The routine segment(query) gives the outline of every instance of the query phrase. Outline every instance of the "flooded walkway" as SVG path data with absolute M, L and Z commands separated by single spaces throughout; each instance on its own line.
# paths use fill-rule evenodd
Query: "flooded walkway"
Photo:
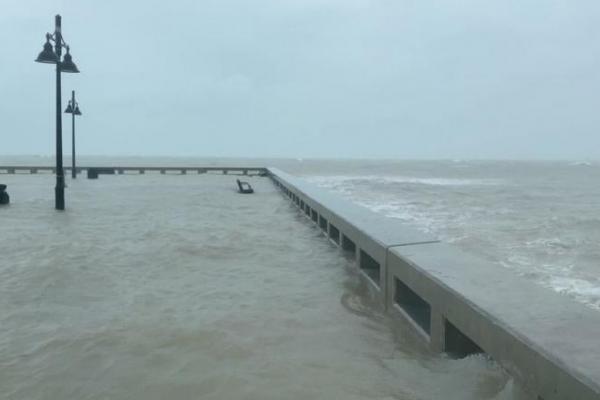
M 500 368 L 479 355 L 460 360 L 424 354 L 380 312 L 366 303 L 353 265 L 264 178 L 247 178 L 255 188 L 255 195 L 237 195 L 234 177 L 206 175 L 106 176 L 95 182 L 82 179 L 69 183 L 66 214 L 52 211 L 53 176 L 6 176 L 13 205 L 0 209 L 2 224 L 0 246 L 0 398 L 11 399 L 385 399 L 525 399 Z

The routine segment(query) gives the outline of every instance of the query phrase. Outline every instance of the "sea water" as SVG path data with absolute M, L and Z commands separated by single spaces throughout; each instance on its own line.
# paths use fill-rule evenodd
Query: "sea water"
M 326 163 L 329 167 L 297 166 L 295 171 L 313 183 L 333 191 L 376 212 L 401 221 L 492 262 L 501 268 L 568 296 L 600 311 L 600 201 L 600 164 L 569 161 L 543 162 L 505 161 L 455 161 L 427 161 L 381 162 L 363 161 Z
M 498 365 L 480 355 L 457 360 L 423 351 L 369 300 L 350 260 L 346 258 L 264 178 L 249 178 L 257 193 L 246 197 L 235 193 L 235 177 L 204 175 L 102 175 L 99 180 L 67 179 L 67 212 L 53 211 L 53 175 L 0 175 L 11 195 L 12 205 L 0 209 L 0 398 L 13 399 L 518 399 L 529 398 Z M 392 218 L 396 218 L 495 262 L 498 267 L 560 291 L 592 307 L 598 306 L 596 205 L 593 201 L 598 170 L 594 165 L 571 165 L 567 163 L 386 162 L 361 161 L 114 159 L 83 159 L 96 165 L 118 164 L 275 165 Z M 38 164 L 51 159 L 21 160 L 23 164 Z

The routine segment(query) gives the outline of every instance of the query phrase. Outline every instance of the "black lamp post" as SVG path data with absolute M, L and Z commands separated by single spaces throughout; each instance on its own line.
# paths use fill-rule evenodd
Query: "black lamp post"
M 55 21 L 55 29 L 54 34 L 47 33 L 43 50 L 34 61 L 42 63 L 56 64 L 56 176 L 55 199 L 55 208 L 58 210 L 64 210 L 65 206 L 64 193 L 65 186 L 62 153 L 62 122 L 61 89 L 61 72 L 74 73 L 78 73 L 79 71 L 73 62 L 69 51 L 69 47 L 63 39 L 61 31 L 61 16 L 56 14 Z M 66 48 L 66 54 L 61 62 L 62 47 Z M 54 42 L 54 52 L 52 46 L 51 41 Z
M 75 100 L 75 92 L 73 89 L 72 94 L 72 98 L 69 102 L 67 107 L 64 113 L 68 113 L 72 114 L 72 179 L 76 179 L 76 170 L 75 147 L 75 116 L 80 116 L 81 114 L 78 104 Z

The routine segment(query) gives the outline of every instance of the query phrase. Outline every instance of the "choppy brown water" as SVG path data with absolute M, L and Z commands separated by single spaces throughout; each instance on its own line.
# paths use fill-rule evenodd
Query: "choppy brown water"
M 69 183 L 66 214 L 52 211 L 52 175 L 3 176 L 14 203 L 0 212 L 0 398 L 11 399 L 399 399 L 525 399 L 501 369 L 481 356 L 454 360 L 422 353 L 401 330 L 394 331 L 390 322 L 366 301 L 351 263 L 279 194 L 267 179 L 251 178 L 257 193 L 249 197 L 234 194 L 234 177 L 205 176 L 103 176 L 97 181 L 82 179 Z
M 390 218 L 395 218 L 497 264 L 497 266 L 570 297 L 600 311 L 600 201 L 600 163 L 558 161 L 550 162 L 502 161 L 320 161 L 288 162 L 285 167 L 313 182 Z

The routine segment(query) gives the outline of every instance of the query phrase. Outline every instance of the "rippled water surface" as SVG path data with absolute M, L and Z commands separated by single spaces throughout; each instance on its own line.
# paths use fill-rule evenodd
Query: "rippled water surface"
M 53 211 L 53 177 L 49 175 L 0 175 L 1 180 L 8 184 L 13 204 L 0 209 L 0 398 L 11 399 L 409 399 L 526 399 L 502 370 L 483 357 L 475 356 L 460 360 L 425 354 L 402 328 L 393 328 L 389 320 L 367 301 L 352 264 L 263 178 L 249 178 L 257 193 L 247 197 L 234 193 L 234 177 L 203 175 L 168 176 L 148 175 L 101 176 L 99 180 L 68 180 L 66 213 Z M 414 202 L 416 194 L 388 182 L 376 180 L 363 187 L 359 177 L 346 192 L 349 182 L 334 170 L 330 176 L 312 174 L 313 179 L 366 203 L 374 192 L 381 203 L 394 205 Z
M 600 195 L 600 164 L 583 162 L 485 162 L 456 160 L 452 161 L 380 161 L 312 162 L 308 161 L 289 163 L 286 167 L 316 184 L 338 193 L 355 202 L 391 218 L 395 218 L 489 260 L 502 268 L 566 295 L 600 311 Z

